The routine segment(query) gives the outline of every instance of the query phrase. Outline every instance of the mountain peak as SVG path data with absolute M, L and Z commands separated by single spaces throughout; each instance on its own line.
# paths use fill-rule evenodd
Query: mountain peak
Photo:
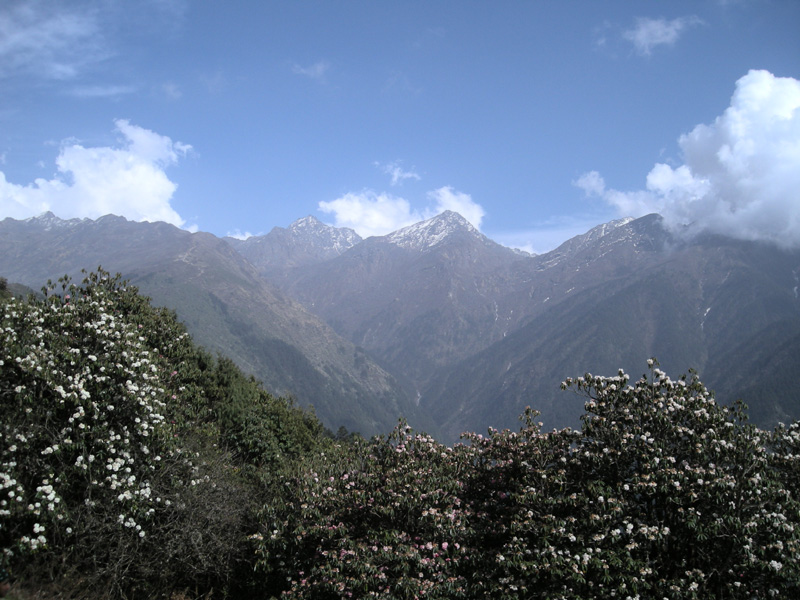
M 288 229 L 293 232 L 298 232 L 304 230 L 318 230 L 324 228 L 332 227 L 331 226 L 324 224 L 315 217 L 309 214 L 308 216 L 298 219 L 289 225 Z
M 287 229 L 295 242 L 302 242 L 318 248 L 328 253 L 339 254 L 361 241 L 361 237 L 352 229 L 343 227 L 336 227 L 323 223 L 313 216 L 309 215 L 293 222 Z
M 330 259 L 341 254 L 362 240 L 354 230 L 347 228 L 338 228 L 324 223 L 310 215 L 295 221 L 285 228 L 276 226 L 267 235 L 253 236 L 243 241 L 226 238 L 229 243 L 262 273 L 273 273 L 300 266 L 312 264 Z
M 27 223 L 33 224 L 43 228 L 46 232 L 54 228 L 59 228 L 78 224 L 82 221 L 76 218 L 65 220 L 60 218 L 50 211 L 47 211 L 35 217 L 31 217 L 24 220 Z
M 483 238 L 482 234 L 462 216 L 456 212 L 447 210 L 429 219 L 408 226 L 386 236 L 389 242 L 398 246 L 411 249 L 424 250 L 435 247 L 451 236 L 458 233 L 465 233 L 476 237 Z
M 467 229 L 468 231 L 477 233 L 478 231 L 468 220 L 459 213 L 451 210 L 446 210 L 428 220 L 427 222 L 447 224 L 448 226 Z

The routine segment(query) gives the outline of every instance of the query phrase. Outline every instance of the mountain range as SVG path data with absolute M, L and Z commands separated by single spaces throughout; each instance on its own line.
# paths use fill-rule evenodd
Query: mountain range
M 112 273 L 119 272 L 157 304 L 175 310 L 197 342 L 215 352 L 230 357 L 245 371 L 257 377 L 273 392 L 294 396 L 301 405 L 313 405 L 319 417 L 329 425 L 372 434 L 392 428 L 399 414 L 416 415 L 417 410 L 393 377 L 352 344 L 335 333 L 329 326 L 260 276 L 250 264 L 226 242 L 208 233 L 190 233 L 165 223 L 140 223 L 109 215 L 96 220 L 63 220 L 49 214 L 23 221 L 3 220 L 0 224 L 0 272 L 7 280 L 38 289 L 48 280 L 67 275 L 79 283 L 82 269 L 93 270 L 100 266 Z
M 400 416 L 450 442 L 462 431 L 513 427 L 527 404 L 540 411 L 546 427 L 576 426 L 583 411 L 582 400 L 559 390 L 562 379 L 589 371 L 608 375 L 623 367 L 635 377 L 652 355 L 673 375 L 693 368 L 722 401 L 746 400 L 755 423 L 766 426 L 800 417 L 800 383 L 793 375 L 800 367 L 800 252 L 710 235 L 687 239 L 666 231 L 658 214 L 605 223 L 545 254 L 531 255 L 500 246 L 482 234 L 458 214 L 450 211 L 385 236 L 362 239 L 351 229 L 331 227 L 310 216 L 245 240 L 188 232 L 163 223 L 134 223 L 113 215 L 94 220 L 62 220 L 50 214 L 22 221 L 0 221 L 0 277 L 36 288 L 49 279 L 98 267 L 123 274 L 157 303 L 174 309 L 200 344 L 227 355 L 277 393 L 292 393 L 302 405 L 312 404 L 329 428 L 342 426 L 368 434 L 388 431 Z

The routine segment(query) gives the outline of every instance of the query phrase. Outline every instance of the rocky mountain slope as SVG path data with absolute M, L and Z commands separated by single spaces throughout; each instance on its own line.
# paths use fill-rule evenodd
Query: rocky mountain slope
M 391 428 L 400 414 L 408 414 L 413 422 L 416 410 L 394 378 L 351 343 L 338 336 L 329 326 L 270 284 L 230 245 L 208 233 L 190 233 L 164 223 L 136 223 L 112 215 L 95 220 L 62 220 L 49 214 L 23 221 L 6 219 L 0 223 L 0 274 L 10 280 L 38 289 L 48 280 L 67 274 L 79 280 L 81 269 L 93 270 L 100 265 L 111 273 L 120 272 L 158 305 L 173 308 L 199 344 L 233 358 L 243 369 L 263 381 L 273 392 L 292 394 L 303 405 L 313 404 L 320 418 L 333 429 L 340 426 L 370 434 Z
M 586 372 L 612 373 L 621 366 L 635 376 L 644 370 L 644 358 L 656 355 L 667 372 L 680 373 L 694 368 L 723 402 L 741 398 L 750 405 L 752 419 L 765 427 L 800 417 L 800 387 L 788 374 L 800 366 L 800 305 L 791 285 L 800 257 L 763 246 L 717 239 L 670 249 L 655 250 L 624 277 L 612 277 L 575 293 L 538 315 L 508 337 L 454 367 L 423 397 L 423 406 L 429 409 L 446 434 L 452 436 L 492 419 L 499 426 L 511 426 L 525 404 L 541 410 L 547 426 L 577 425 L 583 402 L 559 391 L 560 380 Z M 607 253 L 594 268 L 610 272 L 616 269 L 614 252 Z
M 512 251 L 489 240 L 456 213 L 446 212 L 434 218 L 385 236 L 368 238 L 335 258 L 295 270 L 276 283 L 289 295 L 298 299 L 310 310 L 319 315 L 344 337 L 373 354 L 415 393 L 421 392 L 421 386 L 443 366 L 464 358 L 478 350 L 477 343 L 487 344 L 501 338 L 513 316 L 496 302 L 502 295 L 504 281 L 517 262 L 524 259 Z
M 527 404 L 541 410 L 547 426 L 578 425 L 582 404 L 560 390 L 560 380 L 586 372 L 613 373 L 620 367 L 636 372 L 653 355 L 673 374 L 696 368 L 705 382 L 728 401 L 740 397 L 752 404 L 751 416 L 765 426 L 800 416 L 800 386 L 786 374 L 800 366 L 800 305 L 796 292 L 800 253 L 782 251 L 774 247 L 714 237 L 683 241 L 663 230 L 659 215 L 615 221 L 597 227 L 546 254 L 525 258 L 493 243 L 452 212 L 385 236 L 367 239 L 334 258 L 292 270 L 278 282 L 283 290 L 323 318 L 342 335 L 372 353 L 414 394 L 451 442 L 461 431 L 513 426 Z
M 229 237 L 223 238 L 262 273 L 270 279 L 281 279 L 284 274 L 296 268 L 315 264 L 335 257 L 362 241 L 356 232 L 347 228 L 337 228 L 324 224 L 311 215 L 293 222 L 288 228 L 274 227 L 267 235 L 251 236 L 244 240 Z
M 635 377 L 653 355 L 671 375 L 694 369 L 724 402 L 744 398 L 756 423 L 765 427 L 800 417 L 800 338 L 800 252 L 713 236 L 684 240 L 667 233 L 658 215 L 609 222 L 570 240 L 552 252 L 536 256 L 521 254 L 492 242 L 455 213 L 448 212 L 388 235 L 361 240 L 353 231 L 326 226 L 310 216 L 247 241 L 188 233 L 162 223 L 133 223 L 111 216 L 93 221 L 63 221 L 49 215 L 25 221 L 0 221 L 0 276 L 37 288 L 44 280 L 98 265 L 127 275 L 158 303 L 175 308 L 199 343 L 227 354 L 277 392 L 290 391 L 304 403 L 313 403 L 327 425 L 370 433 L 389 430 L 400 415 L 451 442 L 463 431 L 516 426 L 518 416 L 528 404 L 541 411 L 546 427 L 578 426 L 582 402 L 559 388 L 564 378 L 590 372 L 609 374 L 622 367 Z

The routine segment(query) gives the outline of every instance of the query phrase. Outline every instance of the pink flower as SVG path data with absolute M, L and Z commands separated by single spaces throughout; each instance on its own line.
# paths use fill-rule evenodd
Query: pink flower
M 441 544 L 442 550 L 446 551 L 448 547 L 448 543 L 446 542 L 444 542 Z

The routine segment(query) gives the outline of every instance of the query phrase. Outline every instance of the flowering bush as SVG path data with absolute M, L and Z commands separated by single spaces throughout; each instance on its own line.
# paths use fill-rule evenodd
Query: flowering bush
M 633 383 L 622 370 L 614 377 L 585 376 L 563 382 L 585 401 L 582 429 L 543 432 L 534 411 L 526 412 L 521 430 L 464 435 L 464 443 L 449 448 L 401 423 L 387 438 L 336 440 L 327 435 L 313 415 L 269 394 L 226 359 L 214 360 L 195 346 L 171 312 L 154 308 L 125 283 L 99 270 L 78 287 L 63 280 L 60 293 L 47 288 L 44 301 L 0 298 L 0 544 L 4 559 L 41 578 L 58 577 L 60 588 L 90 597 L 165 597 L 188 588 L 203 596 L 327 598 L 800 598 L 800 423 L 765 432 L 747 423 L 743 406 L 721 407 L 695 376 L 672 380 L 651 360 L 648 374 Z
M 252 510 L 268 496 L 254 482 L 248 466 L 268 464 L 275 469 L 275 458 L 312 447 L 323 431 L 319 421 L 287 402 L 270 396 L 226 360 L 214 361 L 194 344 L 170 311 L 157 309 L 124 282 L 99 270 L 77 286 L 65 280 L 44 290 L 46 298 L 0 302 L 0 544 L 4 561 L 41 578 L 58 577 L 62 590 L 74 585 L 92 597 L 154 596 L 183 588 L 229 590 L 241 594 L 250 582 L 239 575 L 253 570 L 245 538 L 251 532 Z
M 407 425 L 400 424 L 389 437 L 339 447 L 336 456 L 315 456 L 310 471 L 298 475 L 282 504 L 265 507 L 261 517 L 264 528 L 256 537 L 260 569 L 266 573 L 270 588 L 275 593 L 286 584 L 285 596 L 289 598 L 326 597 L 415 598 L 419 597 L 452 598 L 464 597 L 467 581 L 457 567 L 465 558 L 467 549 L 461 545 L 468 515 L 461 505 L 463 482 L 458 472 L 464 447 L 447 448 L 426 435 L 414 434 Z
M 340 455 L 324 462 L 317 460 L 291 483 L 284 504 L 266 507 L 257 539 L 258 564 L 274 591 L 282 589 L 285 597 L 480 598 L 636 598 L 749 598 L 796 597 L 800 591 L 800 506 L 797 499 L 797 426 L 767 434 L 745 423 L 742 407 L 727 408 L 718 405 L 696 377 L 674 381 L 651 363 L 651 374 L 632 385 L 623 371 L 611 378 L 588 375 L 563 383 L 587 398 L 582 430 L 542 432 L 531 410 L 520 432 L 490 430 L 489 436 L 466 434 L 468 444 L 449 449 L 402 426 L 389 437 L 342 450 Z
M 0 451 L 0 539 L 5 552 L 27 553 L 46 546 L 67 544 L 95 521 L 90 515 L 104 512 L 103 522 L 111 520 L 119 525 L 120 535 L 146 538 L 147 524 L 158 507 L 169 500 L 153 481 L 154 468 L 159 462 L 171 459 L 178 450 L 165 423 L 165 367 L 163 359 L 146 344 L 139 327 L 119 313 L 115 297 L 125 292 L 112 281 L 96 276 L 92 286 L 81 289 L 71 285 L 63 296 L 49 294 L 44 302 L 9 301 L 2 306 L 0 341 L 1 444 Z
M 795 529 L 800 523 L 797 487 L 788 490 L 770 462 L 770 435 L 745 423 L 741 407 L 720 407 L 696 377 L 673 381 L 653 363 L 651 375 L 631 384 L 623 371 L 614 377 L 586 376 L 564 382 L 564 388 L 573 388 L 588 397 L 582 430 L 541 433 L 529 425 L 521 434 L 495 432 L 488 440 L 474 440 L 490 460 L 484 460 L 470 497 L 481 509 L 480 528 L 472 534 L 497 556 L 495 561 L 477 557 L 473 568 L 485 597 L 513 597 L 523 590 L 528 594 L 568 598 L 637 597 L 679 598 L 694 597 L 792 597 L 800 591 L 800 540 Z

